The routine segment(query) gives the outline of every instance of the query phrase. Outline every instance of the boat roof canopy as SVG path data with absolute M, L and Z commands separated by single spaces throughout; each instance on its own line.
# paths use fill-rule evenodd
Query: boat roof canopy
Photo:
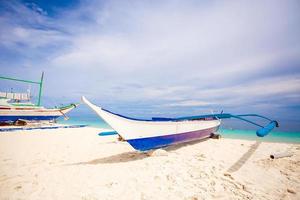
M 14 93 L 4 92 L 0 92 L 0 98 L 2 98 L 14 100 L 22 100 L 26 101 L 30 100 L 30 94 L 28 93 Z

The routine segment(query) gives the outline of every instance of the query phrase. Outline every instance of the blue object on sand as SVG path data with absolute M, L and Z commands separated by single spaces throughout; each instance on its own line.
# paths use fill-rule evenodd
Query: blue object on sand
M 102 132 L 97 135 L 101 136 L 106 136 L 119 134 L 115 131 L 108 131 L 106 132 Z

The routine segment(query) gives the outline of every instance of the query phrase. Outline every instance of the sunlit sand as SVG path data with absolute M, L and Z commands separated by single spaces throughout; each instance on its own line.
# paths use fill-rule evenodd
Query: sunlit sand
M 19 131 L 0 134 L 0 199 L 151 199 L 300 199 L 300 144 L 270 143 L 230 139 L 211 139 L 169 147 L 153 153 L 136 152 L 128 143 L 118 141 L 116 136 L 97 136 L 101 129 L 87 127 L 83 128 Z M 269 155 L 275 152 L 287 152 L 292 152 L 294 156 L 271 160 Z

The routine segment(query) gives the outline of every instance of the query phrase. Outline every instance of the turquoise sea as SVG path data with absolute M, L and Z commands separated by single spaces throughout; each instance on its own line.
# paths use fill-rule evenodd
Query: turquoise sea
M 240 127 L 235 129 L 236 128 L 228 128 L 228 124 L 226 124 L 220 128 L 219 133 L 225 138 L 240 139 L 251 140 L 255 140 L 271 142 L 297 143 L 300 143 L 300 132 L 286 132 L 282 131 L 274 130 L 268 135 L 262 138 L 256 136 L 256 130 L 254 129 L 249 129 L 249 127 L 245 127 L 244 131 Z M 92 115 L 86 115 L 84 116 L 76 116 L 70 117 L 70 119 L 66 121 L 64 119 L 60 118 L 59 119 L 59 123 L 76 125 L 74 124 L 83 124 L 88 125 L 92 127 L 111 129 L 111 127 L 100 118 L 96 116 Z
M 254 130 L 245 130 L 231 129 L 227 129 L 221 128 L 219 131 L 220 134 L 225 138 L 239 139 L 252 140 L 262 141 L 269 142 L 275 142 L 294 143 L 300 143 L 300 132 L 286 132 L 272 131 L 271 133 L 264 137 L 263 138 L 259 137 L 256 136 L 256 131 Z

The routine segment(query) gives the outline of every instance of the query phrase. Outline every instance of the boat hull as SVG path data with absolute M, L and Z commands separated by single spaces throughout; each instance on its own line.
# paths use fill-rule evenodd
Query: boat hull
M 56 116 L 33 116 L 35 115 L 31 116 L 22 116 L 18 115 L 20 116 L 0 116 L 0 122 L 14 122 L 18 120 L 29 120 L 29 121 L 33 120 L 40 121 L 44 120 L 49 121 L 54 120 L 61 116 L 62 115 Z
M 97 106 L 91 103 L 83 97 L 83 101 L 101 117 L 105 121 L 120 135 L 122 139 L 128 142 L 131 146 L 137 150 L 144 151 L 158 148 L 174 144 L 186 142 L 204 138 L 208 137 L 217 130 L 220 125 L 221 121 L 217 119 L 188 120 L 182 120 L 178 121 L 174 120 L 168 121 L 161 121 L 145 120 L 129 118 L 118 114 L 116 114 Z
M 201 130 L 194 131 L 183 133 L 166 135 L 153 137 L 144 138 L 132 139 L 126 141 L 135 149 L 141 151 L 145 151 L 164 147 L 176 144 L 198 140 L 210 137 L 212 133 L 216 132 L 218 129 L 218 127 L 213 127 L 215 128 L 212 128 Z
M 18 120 L 24 120 L 33 121 L 31 120 L 41 121 L 43 120 L 48 121 L 57 119 L 59 117 L 64 115 L 73 109 L 76 105 L 72 105 L 68 107 L 63 109 L 49 109 L 36 107 L 30 108 L 23 108 L 5 107 L 1 107 L 0 110 L 0 121 L 1 123 L 14 122 Z

